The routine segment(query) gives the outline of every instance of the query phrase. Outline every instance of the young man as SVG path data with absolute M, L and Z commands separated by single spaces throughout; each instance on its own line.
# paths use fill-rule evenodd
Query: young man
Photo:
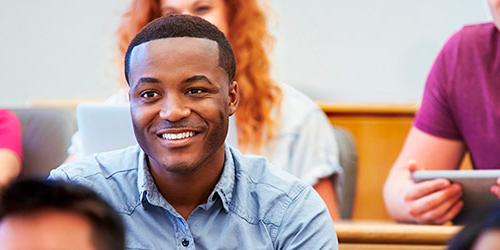
M 435 224 L 441 224 L 451 220 L 460 212 L 464 205 L 461 199 L 463 191 L 460 185 L 445 179 L 438 179 L 417 183 L 412 180 L 411 173 L 417 169 L 439 170 L 458 169 L 466 151 L 470 152 L 474 169 L 500 169 L 499 108 L 500 98 L 500 0 L 489 0 L 490 7 L 494 22 L 466 26 L 450 38 L 438 56 L 428 77 L 421 106 L 415 118 L 414 126 L 410 131 L 403 148 L 386 181 L 384 191 L 385 204 L 393 218 L 399 221 Z M 489 195 L 500 198 L 500 177 L 496 184 L 491 186 Z
M 2 250 L 28 249 L 51 250 L 58 249 L 107 250 L 123 250 L 125 243 L 123 225 L 119 215 L 103 200 L 94 192 L 84 187 L 71 185 L 67 183 L 51 181 L 47 182 L 32 180 L 16 181 L 2 191 L 0 198 L 0 239 Z
M 235 74 L 235 63 L 232 49 L 223 34 L 214 26 L 201 18 L 180 15 L 159 18 L 149 24 L 132 40 L 125 57 L 125 75 L 130 87 L 129 93 L 133 126 L 139 146 L 102 154 L 63 166 L 51 172 L 51 178 L 62 179 L 86 184 L 96 189 L 114 205 L 123 216 L 127 227 L 127 247 L 142 249 L 331 249 L 337 248 L 337 241 L 332 221 L 324 204 L 313 188 L 302 183 L 294 177 L 279 170 L 272 170 L 264 158 L 242 156 L 237 150 L 224 145 L 228 127 L 228 119 L 236 110 L 238 103 L 238 83 L 233 81 Z

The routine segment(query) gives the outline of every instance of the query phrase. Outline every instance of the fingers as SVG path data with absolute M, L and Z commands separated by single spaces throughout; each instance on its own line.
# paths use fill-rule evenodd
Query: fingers
M 496 182 L 496 184 L 492 185 L 490 189 L 490 192 L 494 194 L 497 198 L 500 198 L 500 178 L 498 178 Z
M 461 197 L 462 191 L 461 187 L 457 184 L 452 184 L 451 186 L 441 189 L 415 200 L 410 202 L 410 207 L 411 213 L 418 215 L 425 213 L 430 210 L 435 209 L 447 202 L 450 201 L 453 203 Z M 451 207 L 452 204 L 448 204 L 448 208 Z
M 492 193 L 498 198 L 500 198 L 500 184 L 496 183 L 498 184 L 493 184 L 495 185 L 491 186 L 490 191 Z
M 404 197 L 405 201 L 410 201 L 421 198 L 430 194 L 446 188 L 450 186 L 451 184 L 449 180 L 445 179 L 434 179 L 436 180 L 431 180 L 418 183 L 417 183 L 410 188 Z
M 464 205 L 460 198 L 462 197 L 463 192 L 461 186 L 456 183 L 452 183 L 446 179 L 437 179 L 416 183 L 413 182 L 404 194 L 404 203 L 406 203 L 407 212 L 414 221 L 418 223 L 437 224 L 442 224 L 451 220 L 461 211 Z M 416 161 L 410 160 L 408 163 L 407 168 L 410 178 L 415 170 L 423 169 L 417 166 Z M 492 191 L 500 198 L 500 178 L 499 178 L 496 185 L 492 187 Z
M 449 221 L 457 215 L 460 211 L 463 206 L 463 201 L 460 200 L 462 193 L 460 192 L 454 196 L 433 208 L 426 211 L 420 214 L 412 214 L 415 218 L 418 223 L 442 224 Z
M 408 168 L 410 172 L 411 173 L 412 173 L 417 170 L 419 170 L 419 167 L 417 165 L 415 160 L 409 160 L 408 163 Z
M 490 190 L 492 194 L 493 193 L 497 198 L 500 198 L 500 186 L 499 188 L 498 184 L 491 186 Z
M 443 224 L 451 220 L 455 217 L 456 217 L 463 207 L 463 201 L 459 200 L 452 206 L 452 208 L 448 210 L 449 211 L 440 218 L 437 218 L 432 221 L 428 221 L 427 223 Z
M 406 202 L 409 209 L 408 213 L 413 217 L 416 222 L 421 223 L 426 223 L 441 224 L 450 220 L 457 215 L 463 206 L 463 202 L 459 200 L 462 195 L 462 188 L 457 184 L 449 184 L 449 181 L 445 180 L 444 181 L 448 182 L 448 187 L 439 182 L 429 181 L 417 184 L 412 190 L 413 194 L 407 195 L 407 197 L 419 197 L 414 199 L 407 199 Z M 417 193 L 419 195 L 413 195 Z M 431 190 L 431 192 L 426 192 Z

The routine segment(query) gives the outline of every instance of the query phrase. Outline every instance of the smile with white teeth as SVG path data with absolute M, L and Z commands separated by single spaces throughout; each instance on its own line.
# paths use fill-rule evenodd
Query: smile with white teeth
M 177 133 L 165 133 L 161 135 L 162 138 L 168 140 L 178 140 L 187 138 L 191 137 L 195 135 L 195 133 L 191 131 L 187 132 Z

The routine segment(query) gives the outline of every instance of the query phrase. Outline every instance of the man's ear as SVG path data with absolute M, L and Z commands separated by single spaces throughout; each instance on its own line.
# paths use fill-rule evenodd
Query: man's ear
M 228 103 L 229 114 L 232 115 L 236 112 L 239 102 L 239 86 L 237 82 L 236 81 L 232 81 L 232 82 L 229 86 L 228 90 L 229 94 Z

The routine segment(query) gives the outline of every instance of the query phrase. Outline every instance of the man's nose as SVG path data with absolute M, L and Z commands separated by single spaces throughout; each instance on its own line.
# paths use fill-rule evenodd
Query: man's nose
M 187 107 L 183 101 L 179 98 L 175 97 L 170 97 L 165 101 L 159 115 L 161 119 L 167 120 L 172 122 L 181 120 L 189 116 L 191 112 L 191 109 Z

